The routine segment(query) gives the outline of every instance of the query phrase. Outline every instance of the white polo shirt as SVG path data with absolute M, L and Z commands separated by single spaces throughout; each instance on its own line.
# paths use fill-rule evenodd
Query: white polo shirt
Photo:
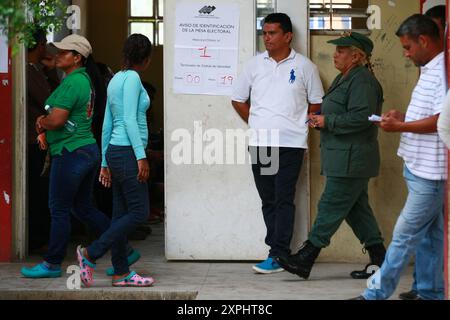
M 398 155 L 403 158 L 408 169 L 415 175 L 421 178 L 431 180 L 445 180 L 447 176 L 446 173 L 446 158 L 447 150 L 444 145 L 437 132 L 433 133 L 424 134 L 410 133 L 402 133 Z M 415 121 L 425 119 L 441 113 L 444 104 L 446 93 L 445 64 L 444 53 L 442 52 L 421 69 L 420 77 L 416 86 L 412 94 L 412 98 L 407 110 L 405 118 L 405 122 Z
M 307 149 L 308 126 L 305 122 L 307 121 L 307 113 L 309 104 L 321 104 L 324 93 L 317 67 L 307 58 L 291 49 L 290 55 L 278 63 L 269 56 L 267 51 L 252 58 L 245 66 L 235 85 L 232 100 L 244 103 L 250 98 L 250 108 L 249 125 L 252 130 L 249 143 L 250 146 L 268 146 L 302 148 Z M 278 137 L 269 133 L 278 131 Z

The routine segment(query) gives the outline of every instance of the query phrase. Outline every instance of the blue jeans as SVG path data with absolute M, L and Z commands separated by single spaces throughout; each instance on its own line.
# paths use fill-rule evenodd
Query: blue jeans
M 138 170 L 137 161 L 132 147 L 109 145 L 106 155 L 107 162 L 112 175 L 113 207 L 113 214 L 110 228 L 102 234 L 100 238 L 92 243 L 87 249 L 89 257 L 94 261 L 100 258 L 111 249 L 112 259 L 112 263 L 116 274 L 120 275 L 128 273 L 129 269 L 127 261 L 127 251 L 126 247 L 128 234 L 134 231 L 137 227 L 148 219 L 149 209 L 148 188 L 147 183 L 142 183 L 137 180 Z
M 81 221 L 98 234 L 100 234 L 109 228 L 110 224 L 110 219 L 93 205 L 92 197 L 94 184 L 100 163 L 100 156 L 98 148 L 96 144 L 81 147 L 71 152 L 64 149 L 61 155 L 53 156 L 52 161 L 50 175 L 49 198 L 49 206 L 51 214 L 51 227 L 48 253 L 44 258 L 45 261 L 53 265 L 60 265 L 65 257 L 71 231 L 70 218 L 71 212 Z
M 374 288 L 365 290 L 363 296 L 368 300 L 375 300 L 388 299 L 393 293 L 398 284 L 401 273 L 408 263 L 412 255 L 416 253 L 415 276 L 415 287 L 420 297 L 426 300 L 444 300 L 444 281 L 443 277 L 444 257 L 444 221 L 443 210 L 445 181 L 436 181 L 424 179 L 413 175 L 405 165 L 404 174 L 409 193 L 404 207 L 398 219 L 395 227 L 392 241 L 387 251 L 385 260 L 381 268 L 371 279 L 371 284 Z
M 422 281 L 428 277 L 428 280 L 424 280 L 429 282 L 432 281 L 433 277 L 433 271 L 432 269 L 434 265 L 433 264 L 429 264 L 426 262 L 426 257 L 422 258 L 424 259 L 419 258 L 419 261 L 422 261 L 421 271 L 422 269 L 421 275 Z M 411 290 L 418 292 L 417 277 L 417 272 L 416 270 L 417 266 L 417 262 L 416 262 L 414 267 L 413 282 Z M 419 249 L 416 253 L 416 260 L 418 255 L 419 257 L 421 253 Z M 428 240 L 424 240 L 422 241 L 426 241 Z M 444 272 L 444 269 L 443 270 L 442 272 Z M 425 269 L 428 268 L 428 270 Z M 443 267 L 444 268 L 444 264 Z

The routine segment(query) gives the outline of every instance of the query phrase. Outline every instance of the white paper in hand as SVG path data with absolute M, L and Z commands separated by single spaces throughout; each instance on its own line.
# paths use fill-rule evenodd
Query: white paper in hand
M 381 122 L 382 118 L 382 117 L 377 115 L 373 115 L 369 117 L 368 120 L 372 122 Z

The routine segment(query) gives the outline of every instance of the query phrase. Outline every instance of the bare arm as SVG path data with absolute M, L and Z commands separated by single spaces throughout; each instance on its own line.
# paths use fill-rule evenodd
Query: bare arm
M 321 104 L 311 104 L 309 105 L 308 114 L 313 113 L 315 113 L 320 112 L 321 108 Z
M 60 109 L 55 107 L 56 108 L 52 108 L 52 112 L 48 115 L 39 117 L 36 122 L 36 126 L 37 130 L 38 128 L 48 130 L 55 130 L 60 128 L 64 126 L 68 118 L 70 113 L 69 111 L 64 109 Z M 39 130 L 38 133 L 40 133 Z
M 241 118 L 248 124 L 250 105 L 248 102 L 244 103 L 239 102 L 235 101 L 232 101 L 232 104 L 234 108 Z
M 380 123 L 380 127 L 387 132 L 407 132 L 416 133 L 420 134 L 433 133 L 437 132 L 437 122 L 439 118 L 439 114 L 425 119 L 409 122 L 405 122 L 400 119 L 392 117 L 383 117 L 383 119 Z
M 382 114 L 382 115 L 383 118 L 387 118 L 392 117 L 400 121 L 404 122 L 406 114 L 394 109 Z

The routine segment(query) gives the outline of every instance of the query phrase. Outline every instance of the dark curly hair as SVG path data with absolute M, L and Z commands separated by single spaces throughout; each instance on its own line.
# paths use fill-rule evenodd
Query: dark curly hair
M 29 31 L 32 32 L 33 43 L 29 43 L 27 48 L 29 53 L 30 52 L 37 48 L 37 46 L 42 44 L 46 44 L 47 40 L 46 37 L 47 33 L 46 30 L 41 28 L 37 26 L 35 26 L 33 31 Z M 32 27 L 28 28 L 31 30 Z
M 144 35 L 140 34 L 131 34 L 125 42 L 123 50 L 123 69 L 125 70 L 129 69 L 133 66 L 138 65 L 142 63 L 151 55 L 152 51 L 152 44 L 148 37 Z
M 266 23 L 279 23 L 284 33 L 290 32 L 294 32 L 293 31 L 292 23 L 290 18 L 287 14 L 283 13 L 272 13 L 267 16 L 263 21 L 263 25 Z

